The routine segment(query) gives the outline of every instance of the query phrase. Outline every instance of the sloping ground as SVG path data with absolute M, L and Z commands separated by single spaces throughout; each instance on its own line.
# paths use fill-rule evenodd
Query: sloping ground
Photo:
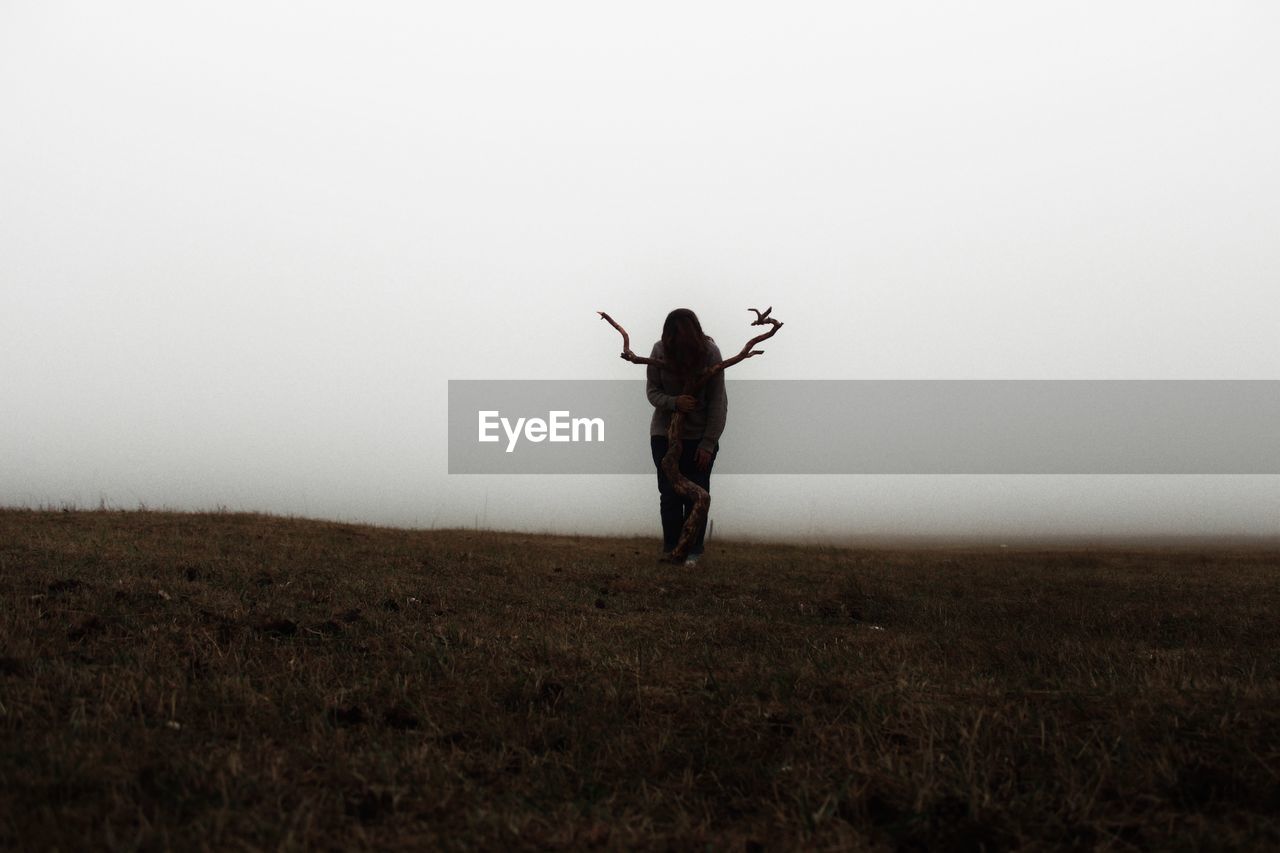
M 716 543 L 697 571 L 654 563 L 656 541 L 457 531 L 411 531 L 254 515 L 0 510 L 0 846 L 23 848 L 392 848 L 775 847 L 996 848 L 1011 847 L 1276 847 L 1280 832 L 1280 554 L 1262 551 L 880 551 Z

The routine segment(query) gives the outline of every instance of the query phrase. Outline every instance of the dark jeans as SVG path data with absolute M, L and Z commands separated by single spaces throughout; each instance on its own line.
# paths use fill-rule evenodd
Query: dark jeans
M 684 499 L 674 488 L 660 466 L 669 446 L 667 436 L 651 436 L 652 455 L 656 467 L 660 498 L 660 513 L 663 529 L 664 551 L 669 552 L 676 547 L 685 521 L 693 507 L 693 501 Z M 682 439 L 682 450 L 678 469 L 690 480 L 710 492 L 710 470 L 714 465 L 715 454 L 706 471 L 699 470 L 694 461 L 699 439 Z M 696 536 L 689 549 L 689 555 L 699 555 L 703 553 L 707 518 L 704 517 Z

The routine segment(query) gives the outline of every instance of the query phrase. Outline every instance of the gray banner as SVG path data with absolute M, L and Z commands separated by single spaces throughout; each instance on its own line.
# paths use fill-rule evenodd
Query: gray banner
M 1280 381 L 1140 380 L 739 380 L 727 379 L 728 418 L 715 468 L 716 474 L 1280 474 Z M 448 453 L 450 474 L 640 474 L 654 471 L 649 446 L 650 407 L 643 379 L 629 380 L 450 380 L 448 392 Z

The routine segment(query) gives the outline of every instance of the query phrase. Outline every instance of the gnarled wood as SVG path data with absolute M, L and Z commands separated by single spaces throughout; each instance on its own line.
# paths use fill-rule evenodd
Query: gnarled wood
M 599 316 L 610 324 L 623 336 L 623 351 L 619 357 L 635 364 L 665 366 L 664 362 L 660 360 L 637 356 L 629 347 L 629 336 L 625 329 L 606 313 L 606 312 L 598 311 Z
M 683 446 L 681 435 L 684 413 L 678 409 L 672 413 L 667 433 L 668 449 L 661 462 L 662 470 L 678 494 L 693 501 L 693 507 L 682 529 L 681 535 L 669 558 L 674 564 L 683 562 L 709 509 L 710 496 L 707 491 L 683 475 L 678 468 Z M 686 381 L 682 394 L 696 396 L 715 374 L 763 352 L 752 348 L 775 334 L 784 324 L 769 316 L 772 310 L 771 306 L 762 312 L 757 309 L 748 309 L 756 314 L 757 318 L 751 325 L 772 325 L 770 330 L 749 340 L 737 355 L 708 367 L 700 373 Z M 666 367 L 661 359 L 639 357 L 630 349 L 629 336 L 625 329 L 604 312 L 600 310 L 599 315 L 613 326 L 623 337 L 623 351 L 620 357 L 633 363 Z

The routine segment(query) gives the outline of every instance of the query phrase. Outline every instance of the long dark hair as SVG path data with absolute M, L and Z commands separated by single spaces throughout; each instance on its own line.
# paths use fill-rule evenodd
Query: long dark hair
M 697 316 L 690 308 L 678 308 L 671 311 L 667 316 L 663 326 L 662 337 L 664 360 L 669 368 L 677 374 L 689 376 L 705 368 L 709 350 L 708 343 L 712 339 L 704 333 Z

